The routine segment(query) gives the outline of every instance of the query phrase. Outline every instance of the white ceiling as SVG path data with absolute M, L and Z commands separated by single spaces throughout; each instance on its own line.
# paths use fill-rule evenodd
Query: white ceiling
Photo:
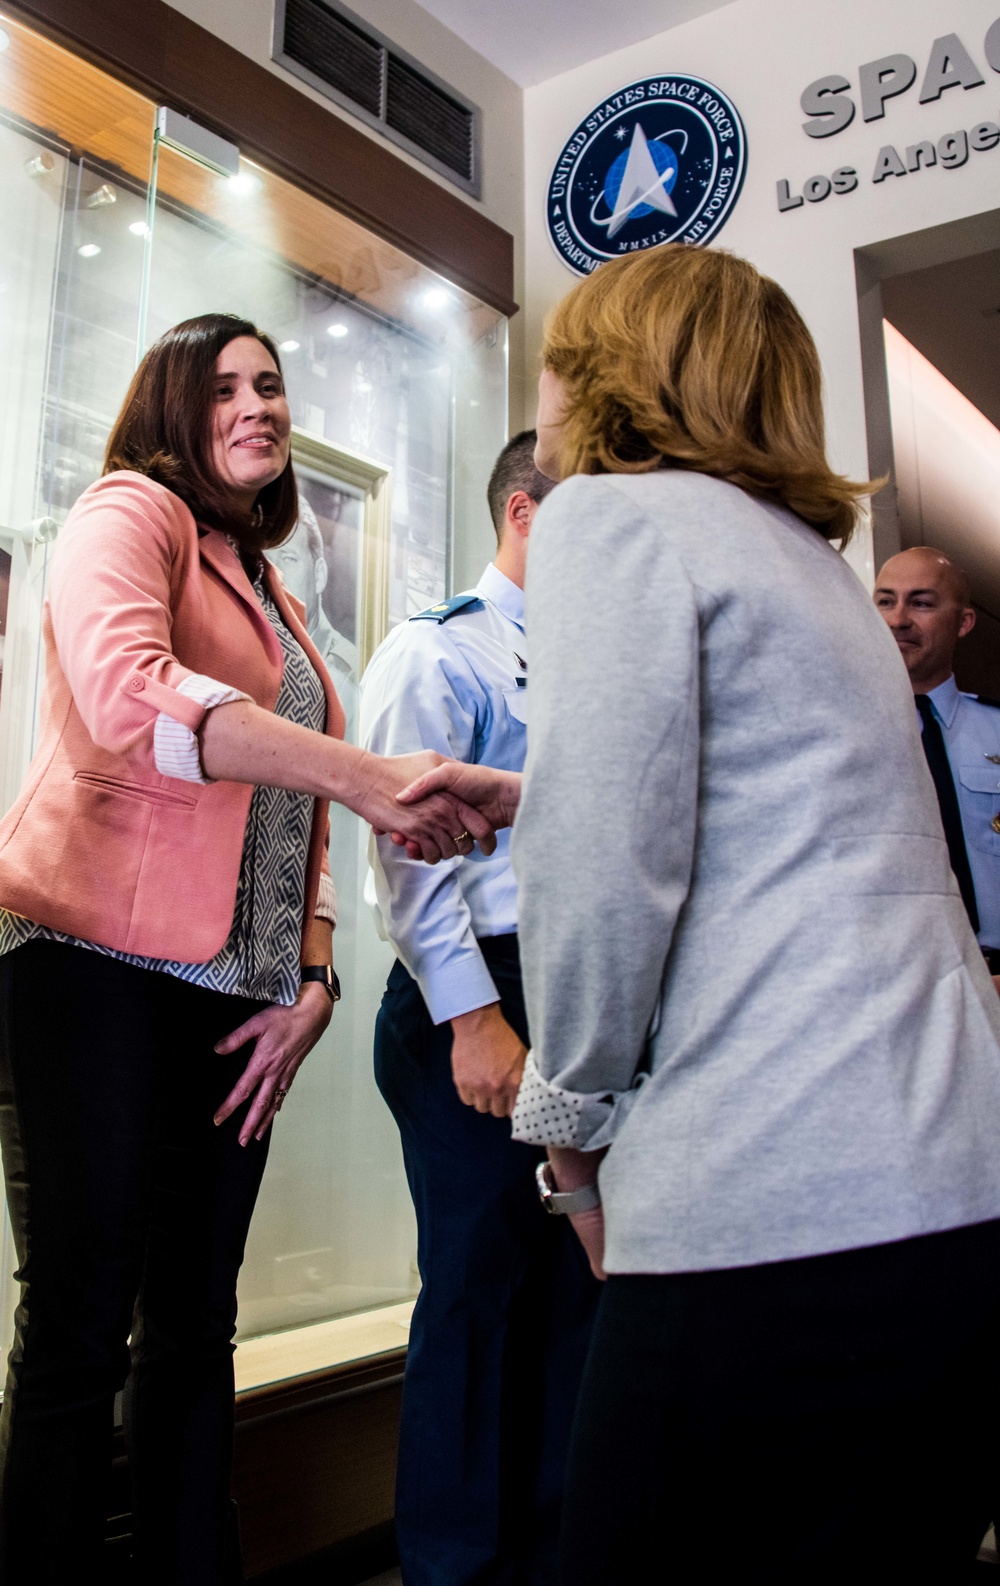
M 527 87 L 728 4 L 731 0 L 618 0 L 617 4 L 604 0 L 418 0 L 422 7 L 520 85 Z

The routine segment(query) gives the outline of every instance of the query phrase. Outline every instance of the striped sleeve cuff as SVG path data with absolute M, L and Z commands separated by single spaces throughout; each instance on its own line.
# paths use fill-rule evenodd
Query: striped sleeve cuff
M 156 769 L 163 775 L 207 786 L 213 780 L 203 773 L 198 740 L 193 730 L 162 711 L 157 717 L 154 729 L 154 758 Z M 177 692 L 194 700 L 206 710 L 221 704 L 250 699 L 248 694 L 201 674 L 190 674 L 178 685 Z
M 315 910 L 315 918 L 327 920 L 335 927 L 337 923 L 337 900 L 335 888 L 330 875 L 325 871 L 321 871 L 319 879 L 318 895 Z

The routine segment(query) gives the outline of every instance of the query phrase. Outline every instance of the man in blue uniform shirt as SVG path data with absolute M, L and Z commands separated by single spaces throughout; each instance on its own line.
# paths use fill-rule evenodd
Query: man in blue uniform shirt
M 539 1586 L 554 1579 L 555 1547 L 569 1429 L 598 1289 L 566 1217 L 549 1218 L 539 1202 L 533 1175 L 545 1153 L 512 1141 L 509 1120 L 529 1044 L 517 947 L 517 892 L 509 855 L 510 832 L 501 831 L 494 855 L 474 854 L 431 867 L 409 859 L 386 836 L 372 841 L 369 892 L 380 930 L 397 952 L 375 1029 L 375 1079 L 398 1124 L 417 1221 L 421 1288 L 411 1329 L 403 1396 L 396 1510 L 397 1536 L 405 1586 Z M 504 447 L 487 489 L 499 550 L 476 587 L 399 625 L 374 655 L 362 684 L 361 742 L 382 755 L 429 747 L 456 759 L 520 771 L 525 759 L 528 662 L 523 588 L 529 531 L 538 504 L 553 486 L 534 467 L 535 432 L 523 432 Z
M 1000 974 L 1000 702 L 958 691 L 953 672 L 954 649 L 975 624 L 966 575 L 950 558 L 932 547 L 915 547 L 888 559 L 877 577 L 874 598 L 896 640 L 908 670 L 921 723 L 924 747 L 937 792 L 952 864 L 972 924 L 998 987 Z

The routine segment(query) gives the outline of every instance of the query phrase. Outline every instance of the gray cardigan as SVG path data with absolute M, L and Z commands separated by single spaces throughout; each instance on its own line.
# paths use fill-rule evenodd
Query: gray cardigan
M 851 568 L 802 521 L 717 480 L 678 470 L 639 476 L 574 477 L 543 503 L 533 526 L 527 592 L 531 639 L 528 772 L 514 835 L 523 967 L 533 1051 L 514 1121 L 517 1138 L 610 1150 L 601 1168 L 609 1272 L 667 1272 L 754 1264 L 879 1243 L 1000 1217 L 1000 1005 L 954 884 L 906 673 L 890 633 Z

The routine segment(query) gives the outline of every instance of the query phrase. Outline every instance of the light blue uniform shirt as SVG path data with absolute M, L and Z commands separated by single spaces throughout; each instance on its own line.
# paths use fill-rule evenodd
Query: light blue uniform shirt
M 981 946 L 1000 949 L 1000 836 L 991 823 L 1000 816 L 1000 709 L 959 691 L 953 675 L 927 695 L 940 722 L 955 785 L 980 920 L 978 938 Z
M 521 772 L 526 754 L 527 651 L 524 637 L 524 593 L 491 563 L 461 609 L 456 609 L 461 596 L 443 605 L 443 621 L 432 610 L 398 626 L 377 650 L 362 681 L 360 722 L 361 744 L 376 753 L 391 755 L 430 749 L 461 761 Z M 433 1021 L 438 1024 L 499 999 L 476 938 L 509 934 L 517 930 L 517 890 L 509 856 L 510 831 L 501 831 L 494 854 L 486 858 L 477 848 L 470 856 L 430 866 L 409 858 L 386 837 L 371 840 L 368 853 L 373 870 L 365 889 L 380 931 L 417 982 Z

